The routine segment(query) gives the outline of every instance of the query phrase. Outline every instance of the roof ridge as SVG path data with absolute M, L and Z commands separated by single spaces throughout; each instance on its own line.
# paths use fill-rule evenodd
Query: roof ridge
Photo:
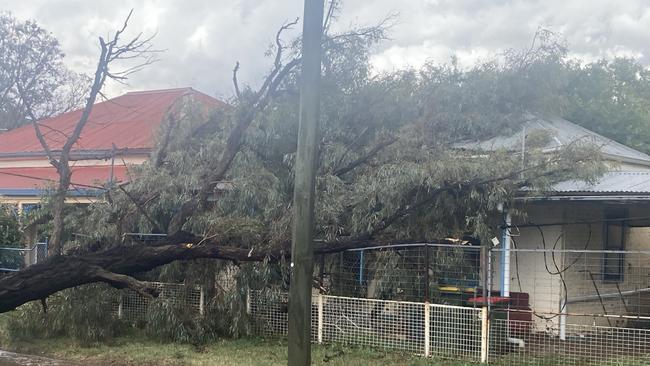
M 191 87 L 180 87 L 178 88 L 157 89 L 153 90 L 146 90 L 130 91 L 122 95 L 134 95 L 151 94 L 166 93 L 178 91 L 196 91 Z
M 559 120 L 563 123 L 567 123 L 580 130 L 585 133 L 585 137 L 589 136 L 596 137 L 603 139 L 606 143 L 606 145 L 616 145 L 625 149 L 644 155 L 650 159 L 650 155 L 643 152 L 625 144 L 615 140 L 613 138 L 607 137 L 595 131 L 589 129 L 565 118 L 561 116 L 557 115 L 546 117 L 535 116 L 538 120 L 546 118 L 548 120 L 554 119 Z

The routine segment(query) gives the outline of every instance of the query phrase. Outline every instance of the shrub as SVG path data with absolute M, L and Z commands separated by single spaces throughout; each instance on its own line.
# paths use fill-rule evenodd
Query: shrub
M 93 284 L 65 290 L 53 295 L 47 299 L 47 312 L 45 312 L 41 303 L 37 301 L 26 304 L 13 311 L 6 324 L 6 334 L 9 340 L 24 340 L 38 338 L 48 338 L 62 336 L 70 337 L 83 345 L 109 340 L 125 332 L 127 328 L 125 323 L 117 319 L 115 309 L 116 290 L 110 288 L 104 285 Z
M 211 330 L 210 324 L 206 323 L 204 318 L 194 309 L 183 304 L 163 299 L 158 299 L 151 302 L 148 307 L 146 315 L 145 331 L 146 335 L 156 340 L 167 342 L 171 342 L 188 343 L 194 345 L 199 345 L 212 339 L 216 336 Z

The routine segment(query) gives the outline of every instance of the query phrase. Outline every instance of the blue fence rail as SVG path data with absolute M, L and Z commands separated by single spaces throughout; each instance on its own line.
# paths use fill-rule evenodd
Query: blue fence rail
M 0 247 L 0 272 L 14 272 L 26 267 L 42 261 L 47 257 L 48 251 L 48 243 L 46 239 L 44 242 L 35 243 L 31 248 L 11 247 Z

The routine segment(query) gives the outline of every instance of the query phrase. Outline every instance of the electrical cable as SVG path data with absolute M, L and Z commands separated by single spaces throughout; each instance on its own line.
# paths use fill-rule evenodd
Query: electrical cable
M 549 268 L 546 249 L 546 241 L 544 233 L 542 229 L 542 225 L 535 225 L 540 234 L 542 240 L 544 264 L 546 271 L 551 275 L 558 275 L 562 284 L 565 296 L 568 292 L 568 287 L 564 276 L 564 272 L 568 271 L 572 266 L 576 264 L 584 253 L 580 253 L 571 263 L 562 269 L 560 269 L 555 257 L 555 251 L 560 240 L 565 235 L 562 232 L 555 241 L 552 248 L 551 257 L 555 271 L 554 272 Z M 546 320 L 551 320 L 561 315 L 562 312 L 566 309 L 567 301 L 563 301 L 559 313 L 551 316 L 545 316 L 532 312 L 537 317 Z M 588 234 L 586 242 L 585 240 L 584 250 L 588 249 L 592 235 L 592 222 L 588 222 L 583 224 L 588 224 Z M 516 268 L 518 280 L 519 278 L 519 273 L 518 264 L 517 262 Z M 514 259 L 518 262 L 517 257 Z

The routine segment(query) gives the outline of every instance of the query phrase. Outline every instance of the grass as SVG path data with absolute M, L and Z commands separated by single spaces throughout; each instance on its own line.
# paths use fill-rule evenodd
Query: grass
M 172 343 L 161 343 L 131 336 L 114 339 L 110 344 L 100 344 L 90 347 L 83 347 L 66 338 L 37 340 L 12 344 L 9 348 L 14 351 L 45 356 L 78 362 L 79 364 L 92 365 L 130 366 L 135 365 L 193 366 L 214 365 L 235 366 L 258 365 L 263 366 L 286 365 L 287 359 L 287 347 L 285 341 L 256 338 L 218 341 L 198 348 L 192 346 Z M 424 365 L 467 366 L 472 364 L 467 362 L 426 359 L 413 355 L 362 348 L 334 345 L 320 346 L 315 344 L 312 348 L 313 365 L 342 366 L 367 365 Z

